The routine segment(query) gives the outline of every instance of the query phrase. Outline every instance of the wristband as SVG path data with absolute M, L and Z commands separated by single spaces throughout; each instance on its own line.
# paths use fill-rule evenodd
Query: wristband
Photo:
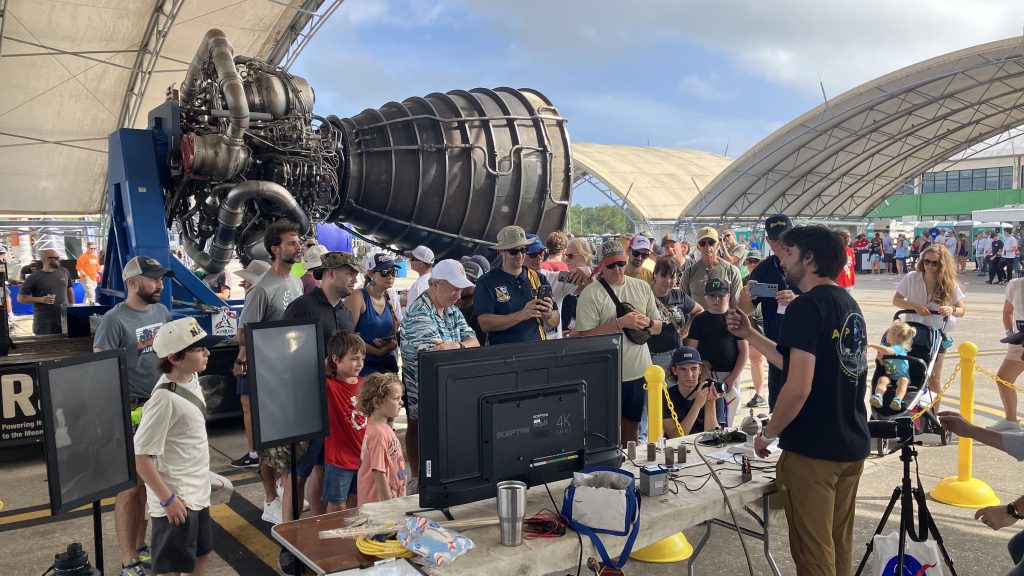
M 175 499 L 176 497 L 176 493 L 172 492 L 171 496 L 168 498 L 166 502 L 161 503 L 161 507 L 164 508 L 168 507 Z
M 765 434 L 764 429 L 763 427 L 759 433 L 760 436 L 764 441 L 769 443 L 775 440 L 776 440 L 777 436 L 773 437 L 770 437 Z

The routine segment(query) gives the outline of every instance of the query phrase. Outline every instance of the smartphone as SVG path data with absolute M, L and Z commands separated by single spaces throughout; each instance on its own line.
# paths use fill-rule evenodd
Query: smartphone
M 558 274 L 557 279 L 559 282 L 570 283 L 570 272 L 566 271 L 561 271 Z
M 750 286 L 750 292 L 753 297 L 763 297 L 774 298 L 778 291 L 778 285 L 773 283 L 756 283 L 751 285 Z
M 541 299 L 546 298 L 553 298 L 553 294 L 552 289 L 550 285 L 543 285 L 538 288 L 537 293 L 537 298 Z

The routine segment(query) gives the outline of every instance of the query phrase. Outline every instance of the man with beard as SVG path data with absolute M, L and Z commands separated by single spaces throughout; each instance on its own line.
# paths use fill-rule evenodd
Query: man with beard
M 787 283 L 800 289 L 803 294 L 789 304 L 777 343 L 753 329 L 746 314 L 735 308 L 728 313 L 728 330 L 762 352 L 771 364 L 783 370 L 784 382 L 775 401 L 772 417 L 753 441 L 756 454 L 763 458 L 769 455 L 768 445 L 779 436 L 782 451 L 776 470 L 780 496 L 786 512 L 790 536 L 790 546 L 798 574 L 827 574 L 847 576 L 852 572 L 852 548 L 856 493 L 870 445 L 864 396 L 866 388 L 866 326 L 857 302 L 834 282 L 846 261 L 844 245 L 838 233 L 820 225 L 793 227 L 781 236 L 778 250 Z
M 264 247 L 272 258 L 271 267 L 258 281 L 246 295 L 245 304 L 238 323 L 239 352 L 233 370 L 236 380 L 236 389 L 240 397 L 249 448 L 249 453 L 231 462 L 234 467 L 254 467 L 258 459 L 253 451 L 249 388 L 246 361 L 245 324 L 281 320 L 289 304 L 303 294 L 302 282 L 290 273 L 292 266 L 302 260 L 303 246 L 299 238 L 297 225 L 282 218 L 267 227 L 264 238 Z M 274 467 L 266 462 L 259 462 L 260 472 L 265 494 L 263 519 L 273 524 L 281 523 L 281 503 L 277 496 Z
M 649 270 L 645 265 L 651 254 L 652 250 L 652 246 L 650 241 L 646 236 L 637 235 L 633 239 L 630 245 L 629 257 L 625 269 L 625 275 L 634 278 L 638 279 L 652 285 L 654 279 L 653 268 Z
M 75 303 L 72 288 L 72 281 L 67 270 L 61 267 L 59 253 L 52 249 L 44 249 L 39 252 L 42 268 L 28 276 L 17 297 L 19 303 L 33 304 L 33 331 L 34 335 L 58 334 L 62 333 L 62 307 Z
M 104 315 L 95 332 L 93 350 L 98 351 L 121 349 L 125 350 L 128 373 L 130 408 L 133 412 L 148 400 L 155 384 L 155 375 L 159 374 L 157 357 L 153 349 L 153 341 L 160 327 L 171 320 L 170 313 L 164 305 L 159 303 L 165 276 L 173 277 L 174 273 L 160 264 L 157 260 L 139 255 L 128 262 L 122 272 L 128 296 Z M 145 544 L 146 526 L 145 506 L 146 502 L 145 486 L 141 484 L 117 494 L 115 502 L 115 526 L 121 558 L 121 576 L 144 576 L 143 565 L 149 561 L 148 548 Z M 133 428 L 139 422 L 133 416 Z
M 721 258 L 719 250 L 719 233 L 714 227 L 701 227 L 697 233 L 697 241 L 700 258 L 696 262 L 685 269 L 680 275 L 679 286 L 682 290 L 699 304 L 706 309 L 708 305 L 704 295 L 704 288 L 710 278 L 718 278 L 724 281 L 729 287 L 731 302 L 738 302 L 742 283 L 739 269 L 733 265 Z
M 471 329 L 457 306 L 462 291 L 473 286 L 463 265 L 457 261 L 449 259 L 440 261 L 433 268 L 426 292 L 409 306 L 408 312 L 402 319 L 402 373 L 405 390 L 404 395 L 408 424 L 406 435 L 406 447 L 410 465 L 409 490 L 415 492 L 418 484 L 419 463 L 418 442 L 418 353 L 425 351 L 448 350 L 479 346 L 475 332 Z

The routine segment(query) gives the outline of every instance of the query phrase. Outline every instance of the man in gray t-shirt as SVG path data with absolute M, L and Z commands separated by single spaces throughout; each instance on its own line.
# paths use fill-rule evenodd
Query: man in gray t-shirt
M 60 257 L 56 250 L 47 249 L 39 251 L 42 268 L 28 276 L 17 297 L 19 303 L 33 304 L 33 333 L 37 335 L 52 334 L 61 334 L 62 328 L 63 308 L 73 301 L 72 282 L 68 271 L 60 266 Z
M 283 318 L 285 309 L 294 300 L 303 295 L 302 281 L 289 273 L 282 278 L 273 268 L 264 274 L 254 287 L 247 293 L 243 310 L 238 323 L 240 331 L 249 323 L 279 320 Z
M 157 260 L 144 256 L 138 256 L 129 261 L 122 271 L 127 293 L 126 300 L 104 315 L 95 333 L 93 351 L 125 349 L 128 369 L 130 410 L 148 399 L 160 374 L 157 368 L 158 361 L 152 345 L 159 328 L 171 319 L 167 308 L 159 303 L 165 276 L 173 277 L 174 273 L 160 264 Z M 145 547 L 146 526 L 145 503 L 146 493 L 143 484 L 118 492 L 115 502 L 115 525 L 122 567 L 142 573 L 139 552 Z

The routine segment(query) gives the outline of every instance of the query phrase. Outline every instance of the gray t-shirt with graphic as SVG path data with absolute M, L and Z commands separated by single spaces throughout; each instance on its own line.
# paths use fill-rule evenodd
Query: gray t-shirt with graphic
M 149 398 L 160 375 L 157 365 L 159 360 L 153 349 L 153 342 L 160 327 L 171 320 L 170 314 L 163 304 L 150 304 L 146 310 L 137 310 L 123 303 L 118 304 L 103 316 L 94 336 L 93 348 L 104 350 L 124 349 L 126 353 L 130 398 Z
M 286 278 L 282 278 L 269 271 L 258 280 L 257 284 L 247 292 L 244 307 L 238 323 L 240 329 L 249 323 L 254 322 L 281 320 L 288 305 L 303 294 L 303 287 L 300 279 L 289 274 Z

